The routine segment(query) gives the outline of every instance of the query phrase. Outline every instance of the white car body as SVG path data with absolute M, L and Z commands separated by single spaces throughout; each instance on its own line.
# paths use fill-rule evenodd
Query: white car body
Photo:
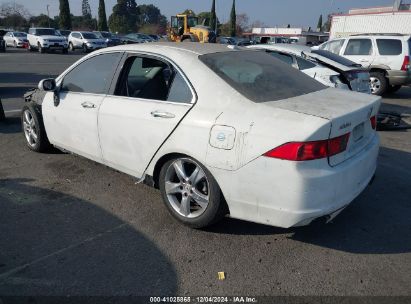
M 95 50 L 107 47 L 107 44 L 106 39 L 98 38 L 95 33 L 89 32 L 72 31 L 68 37 L 68 41 L 70 50 L 80 49 Z
M 28 41 L 27 38 L 27 34 L 23 32 L 7 32 L 3 37 L 4 40 L 6 44 L 6 46 L 19 47 L 24 47 L 25 43 L 29 42 Z
M 107 94 L 73 93 L 60 93 L 60 101 L 56 106 L 53 92 L 47 93 L 42 104 L 42 113 L 47 134 L 51 144 L 83 156 L 133 176 L 141 180 L 150 176 L 155 179 L 162 160 L 176 154 L 191 157 L 205 166 L 216 180 L 228 205 L 230 217 L 276 226 L 287 227 L 304 225 L 319 217 L 338 213 L 363 191 L 374 175 L 379 147 L 379 139 L 369 120 L 377 114 L 380 103 L 380 97 L 324 87 L 299 73 L 305 79 L 323 88 L 308 94 L 281 100 L 256 103 L 240 93 L 209 68 L 198 58 L 220 52 L 241 56 L 258 52 L 232 50 L 222 45 L 157 43 L 120 46 L 97 51 L 82 58 L 55 79 L 58 87 L 72 69 L 100 55 L 119 53 L 130 56 L 146 56 L 158 58 L 172 65 L 183 77 L 193 96 L 190 102 L 182 103 L 130 97 L 114 96 L 112 92 Z M 290 142 L 310 142 L 337 137 L 352 132 L 345 152 L 326 158 L 308 161 L 293 161 L 263 156 L 266 152 Z M 280 62 L 284 69 L 293 70 Z
M 68 46 L 66 38 L 59 35 L 54 29 L 50 28 L 30 28 L 27 37 L 29 44 L 29 49 L 57 50 L 61 50 L 66 51 L 68 48 Z M 47 32 L 47 34 L 44 33 Z
M 364 70 L 359 73 L 358 68 L 347 66 L 318 54 L 312 53 L 312 49 L 310 47 L 293 44 L 277 44 L 273 45 L 258 45 L 248 46 L 248 48 L 269 50 L 278 52 L 300 58 L 297 60 L 305 62 L 309 65 L 311 61 L 310 68 L 300 66 L 296 59 L 292 64 L 292 66 L 298 69 L 302 72 L 318 81 L 326 86 L 355 91 L 369 94 L 371 93 L 369 82 L 370 80 L 368 72 Z M 346 77 L 340 73 L 349 73 L 352 72 L 357 76 L 349 82 L 340 80 Z

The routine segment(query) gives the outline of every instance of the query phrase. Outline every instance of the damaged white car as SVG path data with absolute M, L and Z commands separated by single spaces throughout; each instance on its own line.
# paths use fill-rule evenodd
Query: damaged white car
M 199 228 L 212 224 L 225 216 L 282 227 L 305 225 L 320 217 L 329 218 L 337 214 L 358 196 L 374 177 L 380 141 L 376 132 L 376 117 L 380 104 L 380 97 L 326 87 L 301 72 L 263 52 L 251 50 L 235 50 L 222 45 L 156 43 L 114 47 L 94 52 L 82 58 L 55 79 L 42 80 L 38 86 L 46 92 L 42 102 L 27 102 L 22 111 L 23 130 L 29 149 L 41 152 L 52 146 L 80 155 L 119 170 L 160 189 L 166 206 L 173 216 L 190 227 Z

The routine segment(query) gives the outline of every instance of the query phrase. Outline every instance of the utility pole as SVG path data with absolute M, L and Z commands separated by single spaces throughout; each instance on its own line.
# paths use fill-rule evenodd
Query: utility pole
M 50 21 L 49 10 L 49 6 L 47 3 L 47 10 L 48 22 L 48 26 L 50 29 Z

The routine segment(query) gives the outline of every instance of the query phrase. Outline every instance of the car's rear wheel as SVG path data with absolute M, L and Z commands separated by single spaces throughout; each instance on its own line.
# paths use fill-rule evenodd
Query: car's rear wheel
M 387 90 L 388 82 L 385 76 L 382 72 L 371 72 L 370 75 L 370 79 L 371 93 L 375 95 L 383 95 Z
M 160 172 L 159 184 L 163 200 L 171 214 L 182 223 L 193 228 L 203 228 L 213 224 L 222 218 L 227 212 L 226 204 L 222 196 L 221 191 L 217 183 L 209 171 L 198 162 L 188 157 L 182 157 L 170 160 L 164 164 Z
M 27 104 L 23 106 L 21 118 L 22 122 L 22 126 L 23 132 L 25 136 L 27 146 L 32 150 L 36 152 L 42 152 L 46 151 L 52 147 L 48 140 L 43 122 L 41 115 L 38 111 L 33 104 Z

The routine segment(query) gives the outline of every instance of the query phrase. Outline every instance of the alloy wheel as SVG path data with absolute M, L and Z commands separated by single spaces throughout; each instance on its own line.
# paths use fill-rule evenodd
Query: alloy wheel
M 381 87 L 381 82 L 378 78 L 374 77 L 370 77 L 370 82 L 371 90 L 373 94 L 379 91 Z
M 167 169 L 165 176 L 165 187 L 164 187 L 168 202 L 179 215 L 188 218 L 196 218 L 203 214 L 209 204 L 210 197 L 209 194 L 209 182 L 203 169 L 196 163 L 193 160 L 186 158 L 175 159 Z
M 38 130 L 33 116 L 29 110 L 25 110 L 24 112 L 23 119 L 23 130 L 27 141 L 30 146 L 33 147 L 37 144 L 38 138 Z

